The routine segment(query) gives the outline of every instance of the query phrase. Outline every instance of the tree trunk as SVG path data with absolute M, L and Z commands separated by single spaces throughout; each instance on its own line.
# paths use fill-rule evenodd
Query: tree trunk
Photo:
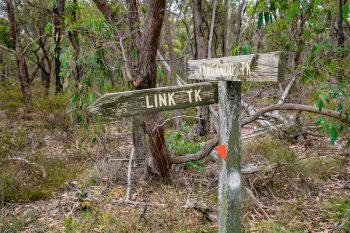
M 204 25 L 202 15 L 202 7 L 201 0 L 193 0 L 193 22 L 194 26 L 195 46 L 195 59 L 205 59 L 207 55 L 206 52 L 207 50 L 205 45 L 204 34 Z M 194 126 L 191 131 L 190 135 L 195 137 L 200 136 L 206 136 L 209 131 L 209 106 L 202 106 L 197 108 L 197 113 Z
M 264 44 L 263 40 L 265 32 L 265 27 L 262 25 L 261 29 L 258 29 L 258 41 L 257 50 L 258 54 L 260 51 L 261 53 L 264 48 Z
M 55 73 L 55 85 L 56 93 L 64 91 L 63 90 L 63 86 L 62 84 L 60 75 L 61 71 L 61 63 L 60 58 L 61 50 L 62 36 L 63 20 L 63 16 L 65 4 L 65 0 L 56 0 L 56 5 L 53 11 L 54 11 L 54 40 L 55 44 L 54 53 L 54 59 L 55 69 L 54 67 Z
M 210 28 L 209 38 L 208 43 L 208 59 L 212 58 L 212 44 L 214 31 L 214 27 L 216 14 L 216 7 L 217 1 L 215 0 L 213 0 L 213 4 L 212 17 Z
M 339 48 L 341 48 L 339 56 L 340 59 L 343 59 L 345 54 L 344 47 L 345 37 L 343 25 L 343 10 L 345 3 L 346 5 L 347 0 L 339 0 L 338 22 L 337 23 L 336 32 L 337 44 Z M 336 74 L 339 82 L 343 82 L 344 80 L 344 70 L 340 67 L 337 72 Z
M 40 66 L 44 68 L 40 68 L 40 75 L 42 83 L 42 85 L 43 85 L 45 89 L 45 93 L 48 97 L 49 93 L 50 85 L 50 72 L 49 74 L 45 68 L 45 64 L 43 62 Z
M 165 15 L 164 23 L 165 29 L 165 33 L 166 41 L 168 46 L 169 62 L 170 69 L 169 76 L 172 85 L 175 86 L 177 85 L 176 76 L 176 72 L 175 56 L 173 47 L 172 36 L 172 32 L 170 22 L 169 15 L 167 12 Z M 179 117 L 183 114 L 181 109 L 177 109 L 176 111 L 175 109 L 175 123 L 174 125 L 176 130 L 180 130 L 182 122 L 182 119 Z
M 232 37 L 231 33 L 232 29 L 232 4 L 231 0 L 227 0 L 227 11 L 226 28 L 225 34 L 224 47 L 224 56 L 228 56 L 230 52 L 232 44 Z
M 143 117 L 134 116 L 133 119 L 132 123 L 133 125 L 132 135 L 133 139 L 133 143 L 135 151 L 136 158 L 143 159 L 147 158 L 150 154 L 150 152 L 146 141 L 145 134 L 144 125 L 143 121 L 144 121 Z
M 142 46 L 139 47 L 140 51 L 137 58 L 136 70 L 138 71 L 133 77 L 133 83 L 136 89 L 144 89 L 156 87 L 156 62 L 157 50 L 163 21 L 165 12 L 165 0 L 154 0 L 152 1 L 148 1 L 148 13 L 142 32 L 142 36 L 135 39 L 135 43 Z M 145 118 L 145 127 L 148 138 L 149 147 L 155 166 L 161 177 L 165 178 L 170 177 L 170 167 L 169 158 L 170 156 L 166 146 L 163 127 L 157 126 L 162 123 L 162 118 L 160 113 L 147 115 Z
M 136 72 L 134 73 L 132 83 L 136 89 L 144 89 L 156 87 L 156 58 L 161 29 L 163 22 L 165 10 L 165 0 L 156 0 L 148 1 L 147 13 L 148 13 L 142 30 L 139 29 L 140 21 L 137 13 L 138 11 L 137 0 L 128 0 L 129 8 L 128 17 L 130 30 L 133 32 L 132 37 L 135 39 L 134 44 L 138 50 L 134 68 Z M 155 166 L 160 176 L 166 178 L 170 176 L 170 167 L 169 158 L 170 156 L 166 146 L 163 127 L 158 127 L 162 122 L 160 114 L 151 114 L 146 117 L 145 124 L 145 129 L 147 133 L 150 150 Z M 118 18 L 115 14 L 110 6 L 105 2 L 101 0 L 93 0 L 101 12 L 105 15 L 106 19 L 112 22 L 117 22 Z
M 4 81 L 6 78 L 6 63 L 3 62 L 3 54 L 4 53 L 0 52 L 0 64 L 3 64 L 3 67 L 1 71 L 0 77 L 0 81 Z
M 126 59 L 127 67 L 132 69 L 128 71 L 133 78 L 136 70 L 132 67 L 136 67 L 137 63 L 137 57 L 132 57 L 131 54 L 134 49 L 138 55 L 139 54 L 140 48 L 139 41 L 135 38 L 141 38 L 141 33 L 139 27 L 139 23 L 138 6 L 136 0 L 128 0 L 129 8 L 127 15 L 128 19 L 129 28 L 133 33 L 131 37 L 130 36 L 131 43 L 129 43 L 128 50 L 126 54 Z M 136 158 L 145 158 L 149 156 L 150 152 L 146 141 L 143 120 L 144 122 L 143 116 L 138 116 L 133 118 L 132 124 L 133 130 L 133 143 L 135 151 Z
M 9 25 L 11 37 L 12 38 L 15 50 L 16 63 L 17 67 L 17 76 L 20 81 L 21 85 L 21 89 L 23 97 L 23 101 L 27 109 L 27 111 L 31 111 L 32 99 L 32 91 L 31 87 L 32 83 L 32 78 L 29 74 L 27 65 L 26 60 L 24 56 L 24 54 L 22 54 L 18 38 L 18 34 L 17 25 L 15 18 L 12 0 L 6 0 L 6 8 L 8 16 Z
M 239 45 L 239 43 L 241 35 L 242 18 L 242 14 L 243 8 L 245 4 L 246 0 L 239 0 L 238 2 L 239 6 L 238 4 L 237 20 L 236 33 L 236 37 L 235 41 L 236 45 Z
M 81 49 L 80 45 L 78 32 L 75 30 L 73 31 L 68 33 L 70 41 L 74 49 L 74 53 L 75 71 L 75 75 L 76 85 L 77 87 L 82 78 L 83 74 L 83 68 L 81 64 L 79 62 L 80 53 Z M 75 23 L 77 20 L 78 8 L 78 4 L 77 0 L 74 0 L 73 2 L 72 19 L 72 23 Z

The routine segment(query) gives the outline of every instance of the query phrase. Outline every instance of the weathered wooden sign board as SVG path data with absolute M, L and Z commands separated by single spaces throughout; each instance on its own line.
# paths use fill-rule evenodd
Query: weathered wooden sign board
M 195 60 L 188 60 L 188 78 L 191 79 L 201 80 L 243 81 L 243 80 L 255 82 L 266 82 L 270 81 L 274 82 L 283 77 L 283 60 L 281 52 L 270 52 L 272 53 L 259 54 L 255 54 L 236 56 L 209 59 Z
M 131 116 L 141 114 L 147 114 L 156 112 L 200 106 L 201 105 L 210 105 L 218 102 L 217 83 L 212 82 L 210 83 L 200 83 L 183 86 L 179 86 L 155 88 L 135 91 L 130 91 L 115 93 L 111 93 L 104 95 L 100 98 L 88 108 L 88 111 L 95 112 L 100 115 L 110 118 Z
M 188 79 L 216 81 L 214 82 L 193 84 L 182 86 L 166 87 L 116 93 L 110 93 L 105 95 L 100 98 L 88 108 L 88 111 L 101 115 L 107 118 L 112 118 L 130 116 L 184 108 L 219 103 L 219 112 L 220 144 L 226 145 L 226 160 L 222 159 L 219 160 L 219 232 L 222 233 L 239 233 L 241 228 L 240 215 L 241 166 L 240 145 L 240 129 L 239 120 L 241 104 L 241 81 L 245 80 L 253 82 L 277 82 L 282 76 L 282 67 L 284 64 L 279 52 L 256 54 L 211 59 L 195 60 L 188 60 L 188 66 L 189 70 L 188 75 Z

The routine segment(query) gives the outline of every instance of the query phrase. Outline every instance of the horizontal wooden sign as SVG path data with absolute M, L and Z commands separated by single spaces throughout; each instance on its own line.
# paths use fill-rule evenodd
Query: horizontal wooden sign
M 144 114 L 191 107 L 213 104 L 218 102 L 217 84 L 212 82 L 200 83 L 181 86 L 176 86 L 156 88 L 140 90 L 105 94 L 90 106 L 88 107 L 88 111 L 101 115 L 107 118 L 122 117 Z
M 272 52 L 270 53 L 245 55 L 216 58 L 211 59 L 191 60 L 188 61 L 188 79 L 205 80 L 211 80 L 238 81 L 247 80 L 245 81 L 264 82 L 277 82 L 283 78 L 283 72 L 284 60 L 281 52 Z

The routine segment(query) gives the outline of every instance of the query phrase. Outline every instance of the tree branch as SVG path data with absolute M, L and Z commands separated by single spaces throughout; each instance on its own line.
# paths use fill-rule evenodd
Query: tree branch
M 117 21 L 118 18 L 116 14 L 112 9 L 110 5 L 104 0 L 93 0 L 93 1 L 101 12 L 102 12 L 107 20 L 113 23 L 113 22 Z
M 338 120 L 342 122 L 347 123 L 347 119 L 342 119 L 340 113 L 332 110 L 326 109 L 324 109 L 321 111 L 316 107 L 306 105 L 298 104 L 275 104 L 277 105 L 272 105 L 262 108 L 257 111 L 252 115 L 241 122 L 241 126 L 247 125 L 248 124 L 252 122 L 265 113 L 277 110 L 291 110 L 304 111 L 318 114 L 330 117 Z
M 170 164 L 181 164 L 186 162 L 195 161 L 199 160 L 205 157 L 217 146 L 219 141 L 218 138 L 219 137 L 217 137 L 212 140 L 200 151 L 194 154 L 189 154 L 182 156 L 173 156 L 169 158 L 170 160 Z
M 15 55 L 16 57 L 16 51 L 5 46 L 0 44 L 0 49 L 2 49 Z

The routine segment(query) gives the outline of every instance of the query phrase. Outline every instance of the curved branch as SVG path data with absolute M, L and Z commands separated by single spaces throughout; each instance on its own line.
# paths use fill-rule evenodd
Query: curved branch
M 241 126 L 242 126 L 246 125 L 252 122 L 265 113 L 277 110 L 291 110 L 304 111 L 318 114 L 330 117 L 338 120 L 342 122 L 347 123 L 347 119 L 342 119 L 340 113 L 332 110 L 326 109 L 324 109 L 321 111 L 316 107 L 311 106 L 307 105 L 297 104 L 274 104 L 276 105 L 271 105 L 260 109 L 254 113 L 254 114 L 247 118 L 243 120 L 242 119 Z
M 196 161 L 201 159 L 205 157 L 217 146 L 219 141 L 218 138 L 219 137 L 216 137 L 207 144 L 203 149 L 198 152 L 194 154 L 189 154 L 182 156 L 172 156 L 169 158 L 170 162 L 170 164 L 180 164 L 192 161 Z
M 0 49 L 7 51 L 15 55 L 16 56 L 17 55 L 15 50 L 12 49 L 0 44 Z

